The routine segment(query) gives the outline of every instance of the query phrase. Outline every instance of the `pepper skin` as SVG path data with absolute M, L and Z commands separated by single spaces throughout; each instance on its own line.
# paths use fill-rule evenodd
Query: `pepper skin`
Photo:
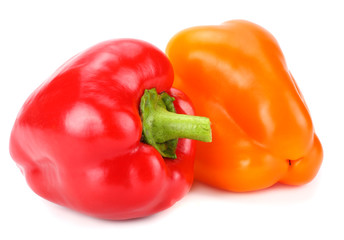
M 175 72 L 175 81 L 173 86 L 185 92 L 194 102 L 196 113 L 210 118 L 212 123 L 213 143 L 206 145 L 197 142 L 195 164 L 195 178 L 210 185 L 230 191 L 243 192 L 267 188 L 278 182 L 293 185 L 300 185 L 310 182 L 316 175 L 322 162 L 323 156 L 322 148 L 318 138 L 315 134 L 311 118 L 303 97 L 287 66 L 281 50 L 276 40 L 268 31 L 253 23 L 242 20 L 232 20 L 216 26 L 203 26 L 186 29 L 175 35 L 170 41 L 166 50 Z
M 171 88 L 174 79 L 172 67 L 164 53 L 148 43 L 131 38 L 107 41 L 94 46 L 72 58 L 63 65 L 27 99 L 18 115 L 11 134 L 10 143 L 10 153 L 26 178 L 28 185 L 39 195 L 48 200 L 94 217 L 115 220 L 137 218 L 153 214 L 171 206 L 188 192 L 193 180 L 193 168 L 195 141 L 188 139 L 179 139 L 175 151 L 176 159 L 165 158 L 153 147 L 141 141 L 143 128 L 139 109 L 140 99 L 146 90 L 154 88 L 159 92 L 166 92 L 175 99 L 173 105 L 177 113 L 193 115 L 194 111 L 190 101 L 181 91 Z

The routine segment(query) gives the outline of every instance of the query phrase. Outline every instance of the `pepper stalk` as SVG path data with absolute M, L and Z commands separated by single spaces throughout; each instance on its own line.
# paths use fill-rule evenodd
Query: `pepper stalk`
M 173 102 L 175 99 L 164 92 L 159 95 L 154 87 L 153 89 L 146 90 L 141 98 L 140 107 L 140 114 L 143 128 L 142 141 L 154 147 L 164 157 L 175 159 L 176 157 L 176 149 L 178 141 L 178 138 L 187 138 L 207 142 L 211 142 L 212 140 L 210 121 L 208 118 L 183 114 L 177 114 L 175 110 Z

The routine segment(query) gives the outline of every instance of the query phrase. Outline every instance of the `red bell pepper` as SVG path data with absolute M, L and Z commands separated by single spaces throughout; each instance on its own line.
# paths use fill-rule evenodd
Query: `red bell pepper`
M 210 121 L 206 118 L 192 116 L 194 111 L 190 101 L 181 91 L 171 88 L 173 81 L 173 70 L 171 64 L 162 52 L 150 44 L 137 40 L 123 39 L 103 42 L 75 56 L 63 65 L 27 99 L 18 115 L 11 134 L 10 145 L 10 153 L 24 175 L 31 189 L 45 199 L 92 216 L 107 219 L 127 219 L 147 216 L 167 208 L 183 197 L 189 190 L 193 180 L 194 141 L 186 138 L 211 141 Z

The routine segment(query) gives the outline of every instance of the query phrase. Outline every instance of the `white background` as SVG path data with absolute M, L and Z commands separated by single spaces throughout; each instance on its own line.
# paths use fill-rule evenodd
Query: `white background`
M 316 237 L 320 239 L 344 239 L 344 199 L 343 195 L 344 175 L 343 139 L 344 133 L 344 73 L 344 8 L 340 1 L 245 1 L 241 0 L 215 1 L 115 1 L 7 1 L 0 2 L 0 108 L 1 114 L 0 121 L 0 239 L 170 239 L 310 239 Z M 17 113 L 29 94 L 64 62 L 78 52 L 101 41 L 109 39 L 126 37 L 143 39 L 164 50 L 169 39 L 177 32 L 188 27 L 200 25 L 218 24 L 231 19 L 247 19 L 265 27 L 278 39 L 288 64 L 307 102 L 317 132 L 324 148 L 324 161 L 318 176 L 309 184 L 299 187 L 278 185 L 262 191 L 242 194 L 220 191 L 196 182 L 189 194 L 170 209 L 150 217 L 132 221 L 106 221 L 87 217 L 51 203 L 35 195 L 29 188 L 8 152 L 9 135 Z

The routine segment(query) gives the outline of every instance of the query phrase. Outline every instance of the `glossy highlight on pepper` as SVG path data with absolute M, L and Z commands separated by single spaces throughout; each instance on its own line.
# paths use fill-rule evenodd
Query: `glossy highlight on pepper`
M 319 139 L 315 133 L 312 121 L 304 99 L 292 75 L 287 66 L 282 52 L 275 38 L 265 29 L 253 23 L 242 20 L 233 20 L 214 26 L 202 26 L 186 29 L 176 34 L 169 42 L 166 51 L 175 71 L 175 79 L 174 86 L 184 91 L 194 102 L 196 113 L 210 118 L 212 123 L 213 143 L 206 145 L 197 142 L 195 165 L 195 178 L 210 185 L 232 191 L 243 192 L 266 188 L 278 182 L 293 185 L 300 185 L 310 182 L 316 175 L 322 163 L 323 153 Z
M 188 192 L 193 180 L 193 166 L 195 142 L 187 137 L 194 138 L 201 137 L 211 140 L 210 120 L 194 116 L 194 111 L 190 100 L 184 93 L 171 87 L 174 79 L 172 67 L 164 53 L 147 42 L 131 39 L 118 39 L 100 43 L 75 56 L 64 64 L 27 99 L 18 115 L 12 130 L 10 141 L 10 153 L 25 177 L 32 190 L 45 199 L 97 218 L 117 220 L 148 216 L 170 207 Z M 196 132 L 189 130 L 188 135 L 181 131 L 168 140 L 173 142 L 173 148 L 168 152 L 172 158 L 164 158 L 160 150 L 142 141 L 143 124 L 140 115 L 146 115 L 154 129 L 164 128 L 171 129 L 161 124 L 160 120 L 163 115 L 165 124 L 177 117 L 209 128 L 207 132 Z M 153 109 L 149 104 L 159 104 L 159 110 L 152 118 L 149 112 L 140 111 L 140 107 L 145 91 L 149 91 L 159 100 L 160 94 L 169 99 L 168 108 L 162 102 L 156 101 L 145 105 Z M 185 124 L 181 120 L 176 126 Z M 168 113 L 167 108 L 174 111 Z M 164 147 L 164 142 L 158 141 Z

